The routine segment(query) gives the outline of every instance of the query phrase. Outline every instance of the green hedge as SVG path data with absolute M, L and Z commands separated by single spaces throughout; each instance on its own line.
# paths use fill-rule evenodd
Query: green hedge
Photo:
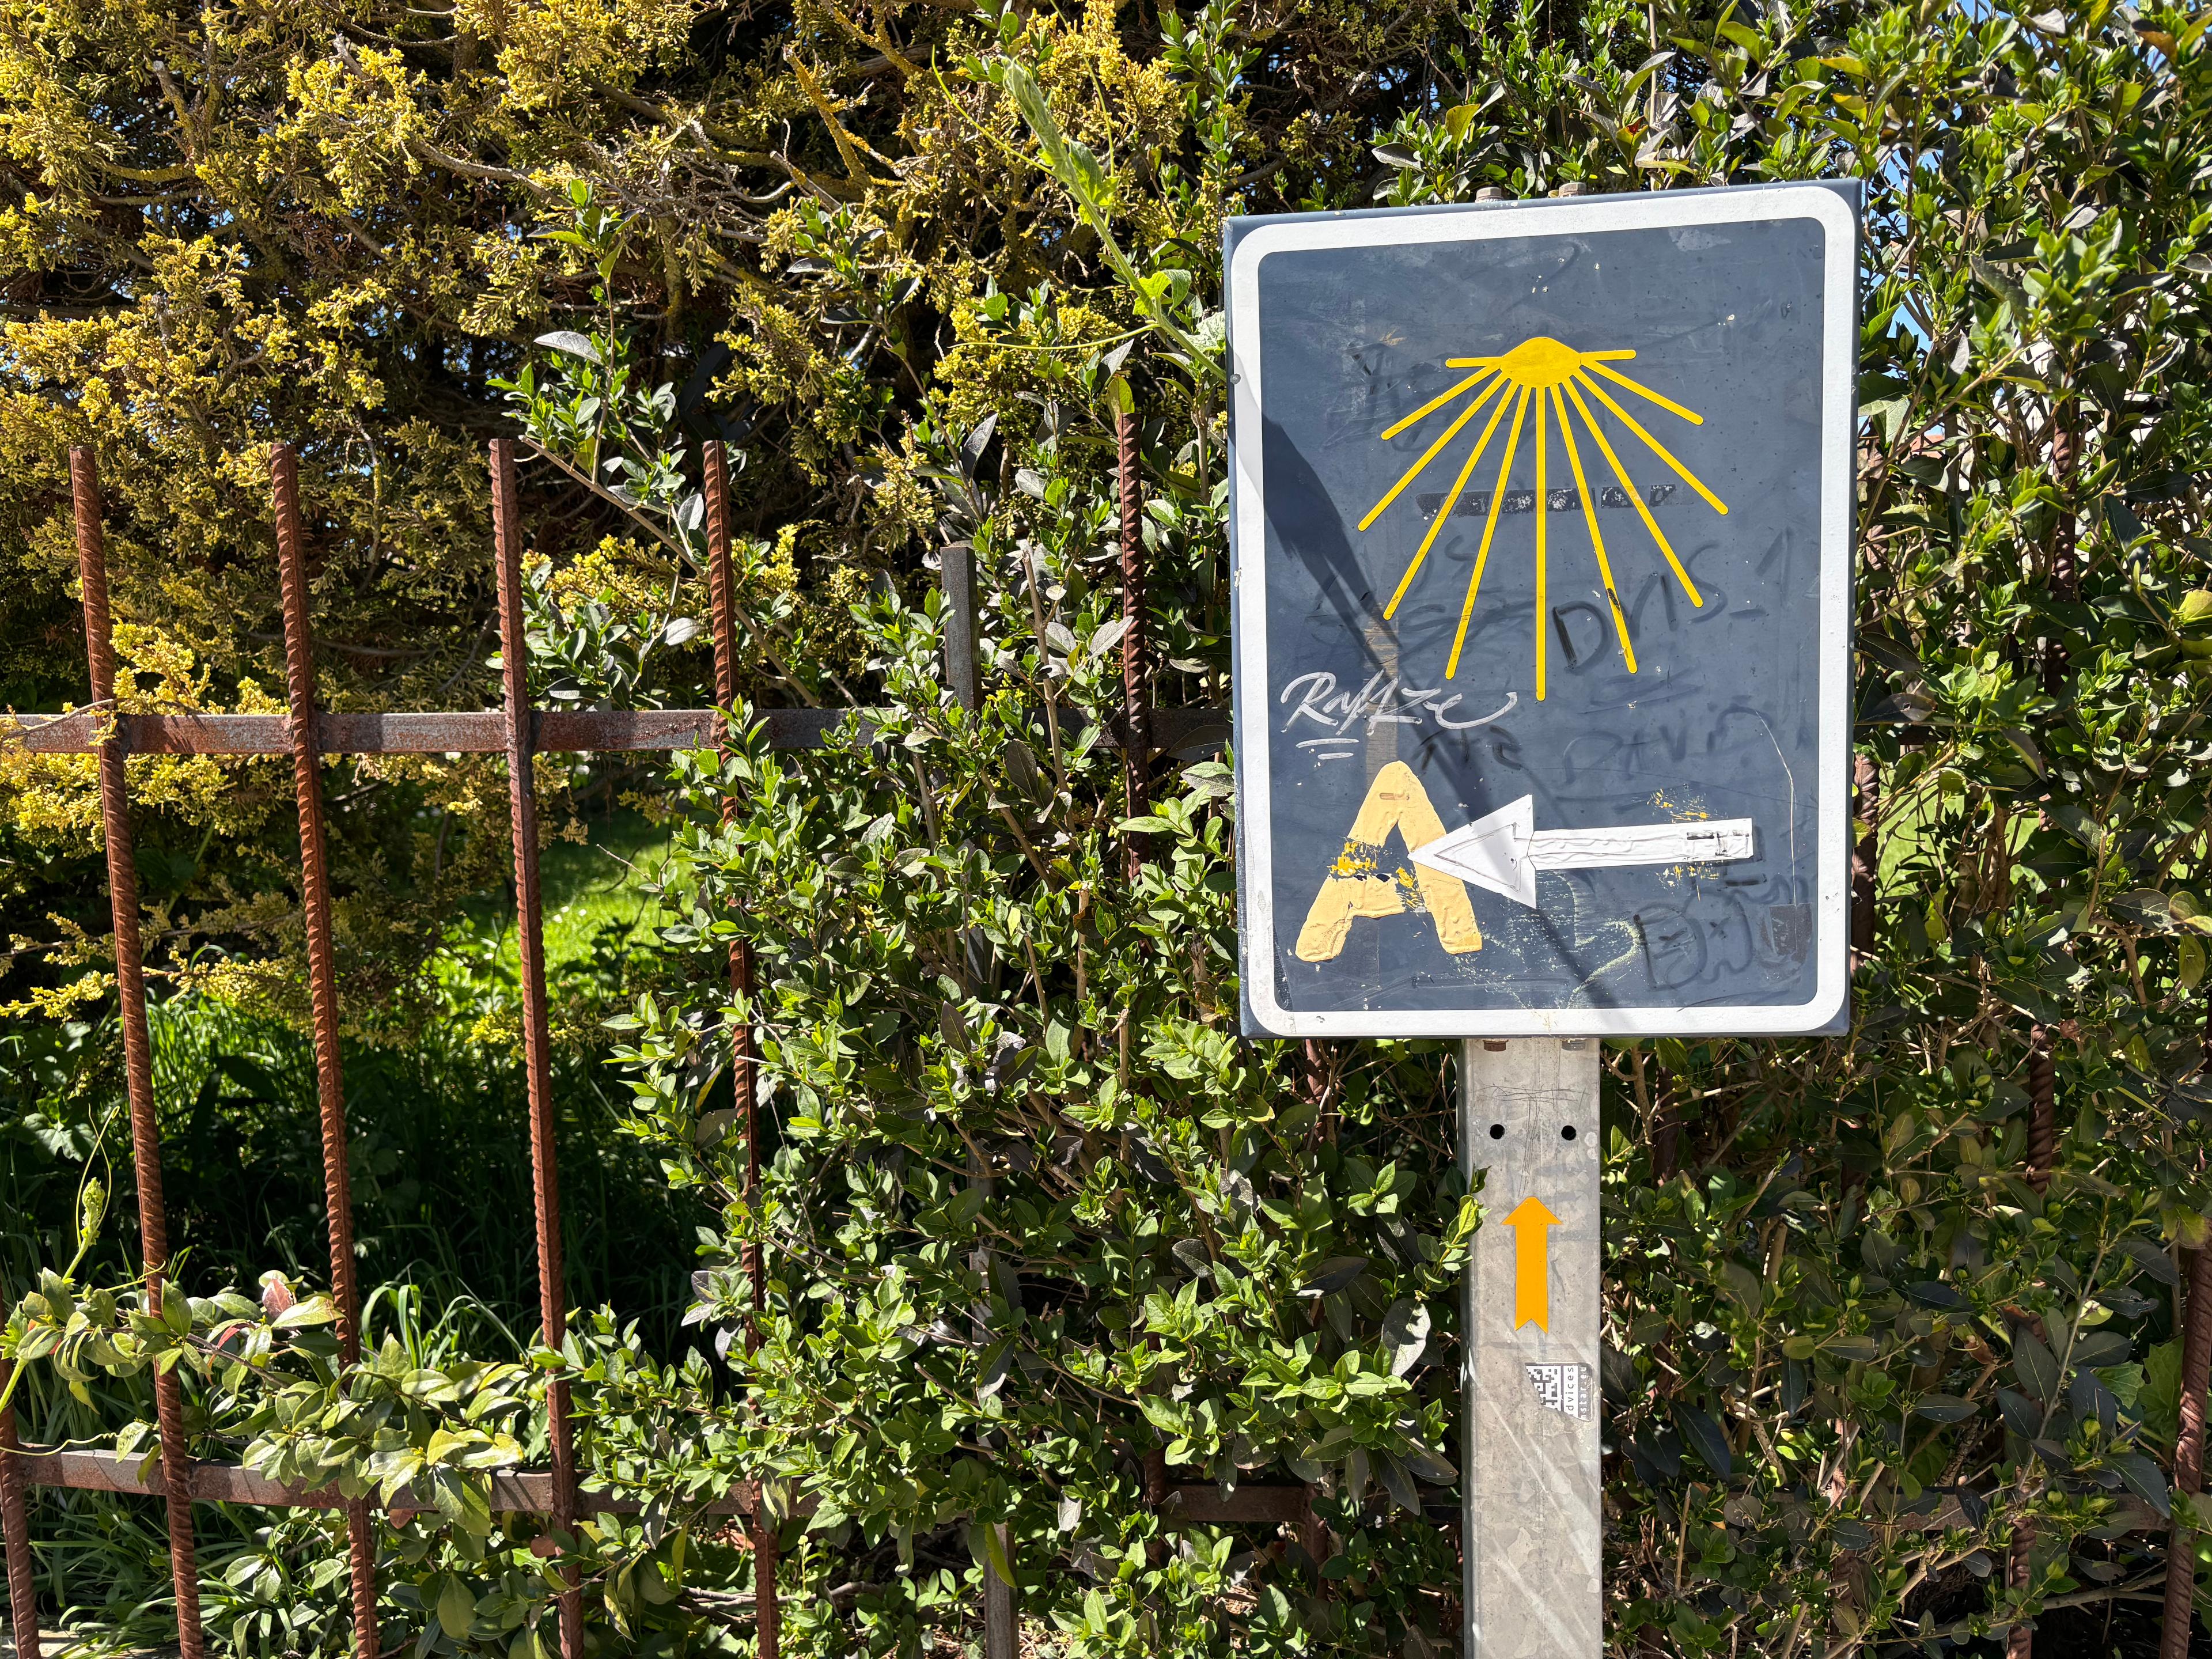
M 729 1477 L 763 1475 L 786 1516 L 786 1642 L 808 1652 L 917 1652 L 941 1629 L 971 1630 L 994 1522 L 1030 1614 L 1073 1652 L 1434 1651 L 1455 1641 L 1455 1285 L 1480 1199 L 1453 1174 L 1451 1055 L 1443 1044 L 1284 1045 L 1237 1036 L 1233 805 L 1221 763 L 1160 765 L 1132 818 L 1116 756 L 1097 744 L 1119 702 L 1114 410 L 1142 428 L 1146 633 L 1161 703 L 1220 702 L 1227 688 L 1219 225 L 1225 213 L 1858 176 L 1869 191 L 1862 339 L 1858 735 L 1869 866 L 1851 1036 L 1608 1048 L 1605 1107 L 1609 1628 L 1624 1651 L 1843 1656 L 1929 1650 L 2156 1595 L 2164 1580 L 2182 1267 L 2204 1238 L 2212 76 L 2200 15 L 2091 5 L 2027 18 L 1932 5 L 749 12 L 647 2 L 464 8 L 442 46 L 340 49 L 307 22 L 283 43 L 305 66 L 260 113 L 270 155 L 313 155 L 327 175 L 284 185 L 325 221 L 413 213 L 381 254 L 332 252 L 355 292 L 416 259 L 397 318 L 447 353 L 459 335 L 566 330 L 524 366 L 514 347 L 468 355 L 569 469 L 539 469 L 537 624 L 549 694 L 673 702 L 696 694 L 695 439 L 719 429 L 744 453 L 738 478 L 750 706 L 854 700 L 879 711 L 807 754 L 689 757 L 657 807 L 677 814 L 666 956 L 639 960 L 617 1018 L 629 1126 L 709 1217 L 692 1322 L 708 1343 L 657 1364 L 608 1317 L 569 1338 L 596 1465 L 671 1500 L 640 1525 L 592 1528 L 594 1615 L 614 1650 L 743 1642 L 749 1560 L 695 1511 Z M 349 1479 L 434 1478 L 448 1511 L 389 1540 L 393 1632 L 428 1651 L 509 1651 L 544 1617 L 548 1582 L 526 1540 L 483 1516 L 480 1468 L 525 1454 L 532 1381 L 458 1361 L 320 1375 L 312 1339 L 275 1333 L 264 1368 L 201 1354 L 210 1435 Z M 81 420 L 124 456 L 157 452 L 122 404 L 94 395 L 151 336 L 142 301 L 71 370 L 60 317 L 22 325 L 9 417 L 27 444 Z M 1308 1483 L 1332 1537 L 1325 1561 L 1271 1527 L 1166 1528 L 1145 1501 L 1148 1462 L 1174 1482 Z M 729 941 L 751 942 L 771 1145 L 761 1204 L 730 1127 L 722 965 Z M 125 1369 L 252 1306 L 210 1302 L 67 1339 L 52 1285 L 12 1328 Z M 981 595 L 983 703 L 945 690 L 935 562 L 972 548 Z M 122 585 L 144 626 L 205 650 L 219 628 L 142 574 L 161 513 L 126 504 Z M 345 336 L 244 228 L 237 306 Z M 317 462 L 334 569 L 374 568 L 340 434 Z M 394 778 L 352 809 L 356 846 L 450 782 Z M 244 415 L 174 465 L 216 476 L 274 433 Z M 481 486 L 394 461 L 393 500 L 447 492 L 466 530 Z M 122 64 L 141 36 L 85 45 L 56 94 L 96 114 L 87 62 Z M 64 810 L 70 781 L 14 779 L 11 835 Z M 770 1310 L 756 1352 L 744 1247 L 769 1265 Z M 33 380 L 75 389 L 66 416 L 26 410 Z M 386 356 L 393 386 L 422 388 L 416 360 Z

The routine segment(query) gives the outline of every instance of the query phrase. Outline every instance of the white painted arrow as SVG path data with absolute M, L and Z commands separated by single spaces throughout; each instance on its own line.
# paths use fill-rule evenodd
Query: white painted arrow
M 1755 856 L 1754 821 L 1742 818 L 1536 831 L 1533 821 L 1533 796 L 1526 796 L 1411 852 L 1413 861 L 1534 908 L 1538 871 L 1741 860 Z

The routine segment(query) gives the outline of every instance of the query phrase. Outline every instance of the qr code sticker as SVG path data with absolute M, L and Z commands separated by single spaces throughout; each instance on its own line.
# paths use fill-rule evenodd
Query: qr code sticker
M 1577 1420 L 1588 1420 L 1592 1413 L 1591 1368 L 1577 1364 L 1529 1364 L 1525 1366 L 1526 1376 L 1534 1388 L 1540 1407 L 1560 1413 Z

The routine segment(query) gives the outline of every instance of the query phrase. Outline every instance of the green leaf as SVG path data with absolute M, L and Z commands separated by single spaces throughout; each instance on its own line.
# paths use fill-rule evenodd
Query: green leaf
M 2182 1364 L 2181 1341 L 2177 1338 L 2152 1347 L 2143 1358 L 2143 1382 L 2136 1405 L 2147 1431 L 2161 1443 L 2171 1445 L 2177 1436 Z
M 1406 1376 L 1419 1361 L 1426 1347 L 1431 1322 L 1426 1306 L 1401 1298 L 1390 1305 L 1382 1322 L 1382 1345 L 1389 1358 L 1391 1375 L 1401 1377 Z
M 2179 1272 L 2168 1250 L 2152 1240 L 2140 1236 L 2130 1236 L 2119 1241 L 2119 1249 L 2154 1279 L 2170 1287 L 2179 1284 Z
M 1976 1415 L 1979 1408 L 1971 1401 L 1954 1395 L 1942 1394 L 1930 1394 L 1921 1396 L 1913 1407 L 1915 1413 L 1929 1420 L 1946 1424 L 1964 1421 Z
M 2059 1364 L 2049 1347 L 2025 1325 L 2014 1325 L 2012 1334 L 2012 1368 L 2032 1397 L 2048 1405 L 2057 1400 L 2063 1379 Z
M 2099 1368 L 2097 1375 L 2121 1407 L 2131 1412 L 2136 1412 L 2145 1377 L 2143 1368 L 2140 1364 L 2130 1363 Z
M 604 362 L 598 348 L 588 337 L 574 331 L 560 330 L 536 337 L 535 343 L 567 355 L 580 358 L 596 365 Z
M 162 1284 L 161 1296 L 161 1317 L 162 1322 L 173 1335 L 179 1337 L 188 1336 L 191 1329 L 191 1318 L 189 1298 L 173 1279 L 165 1279 Z
M 1325 1261 L 1316 1273 L 1297 1291 L 1297 1297 L 1309 1299 L 1324 1297 L 1344 1288 L 1363 1274 L 1369 1265 L 1369 1258 L 1363 1256 L 1334 1257 Z
M 971 1544 L 980 1541 L 981 1551 L 979 1559 L 987 1563 L 1000 1581 L 1010 1585 L 1018 1585 L 1018 1583 L 1007 1554 L 1003 1530 L 1000 1525 L 979 1523 L 971 1528 Z
M 1733 1455 L 1726 1437 L 1717 1421 L 1710 1414 L 1688 1404 L 1677 1403 L 1674 1413 L 1678 1430 L 1685 1442 L 1714 1473 L 1724 1478 L 1732 1473 Z
M 2163 1517 L 2172 1513 L 2172 1502 L 2166 1478 L 2159 1465 L 2148 1455 L 2134 1452 L 2114 1453 L 2110 1461 L 2129 1489 L 2148 1503 Z
M 275 1329 L 290 1329 L 325 1324 L 335 1322 L 338 1316 L 337 1308 L 329 1296 L 319 1293 L 297 1303 L 280 1314 L 270 1323 Z
M 443 1587 L 435 1601 L 435 1615 L 439 1626 L 448 1638 L 458 1640 L 466 1636 L 475 1620 L 476 1601 L 459 1577 L 448 1573 L 443 1577 Z

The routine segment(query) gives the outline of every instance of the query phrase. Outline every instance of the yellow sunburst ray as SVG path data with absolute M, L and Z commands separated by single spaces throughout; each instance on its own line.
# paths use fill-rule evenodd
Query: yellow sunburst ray
M 1546 626 L 1547 614 L 1547 526 L 1548 516 L 1547 455 L 1547 431 L 1549 410 L 1548 395 L 1541 391 L 1537 395 L 1538 421 L 1535 435 L 1535 548 L 1534 551 L 1535 675 L 1535 696 L 1539 702 L 1545 700 L 1547 689 Z
M 1622 489 L 1694 605 L 1702 609 L 1703 598 L 1657 524 L 1644 498 L 1599 424 L 1595 421 L 1573 379 L 1568 380 L 1564 388 L 1583 416 L 1591 435 L 1617 477 Z
M 1533 388 L 1522 386 L 1515 406 L 1515 415 L 1496 484 L 1493 489 L 1485 529 L 1446 668 L 1446 679 L 1455 678 L 1480 586 L 1483 578 L 1525 415 Z
M 1606 366 L 1597 359 L 1602 354 L 1586 354 L 1583 365 L 1694 425 L 1703 425 L 1702 416 Z
M 1477 398 L 1471 401 L 1468 406 L 1425 452 L 1361 520 L 1359 529 L 1364 532 L 1474 416 L 1491 397 L 1509 383 L 1501 378 L 1497 380 Z M 1499 409 L 1505 407 L 1501 400 Z
M 1729 508 L 1711 490 L 1600 386 L 1587 376 L 1578 374 L 1571 379 L 1584 386 L 1717 511 L 1725 517 Z
M 1622 605 L 1619 599 L 1596 514 L 1595 500 L 1589 489 L 1565 408 L 1565 398 L 1558 386 L 1550 387 L 1550 398 L 1556 407 L 1565 443 L 1603 586 L 1608 602 L 1627 672 L 1632 674 L 1638 672 L 1633 647 Z M 1540 630 L 1543 619 L 1540 615 Z
M 1695 426 L 1704 424 L 1702 416 L 1609 366 L 1637 357 L 1633 349 L 1578 351 L 1551 337 L 1535 336 L 1502 355 L 1448 358 L 1446 367 L 1475 371 L 1387 428 L 1382 437 L 1392 439 L 1474 392 L 1451 422 L 1359 522 L 1365 532 L 1486 407 L 1490 415 L 1383 610 L 1385 618 L 1394 617 L 1455 509 L 1510 404 L 1514 415 L 1447 663 L 1445 678 L 1455 678 L 1498 524 L 1532 398 L 1535 406 L 1535 690 L 1540 701 L 1548 690 L 1550 425 L 1555 415 L 1626 669 L 1636 673 L 1638 662 L 1574 427 L 1577 415 L 1677 580 L 1695 606 L 1705 601 L 1583 395 L 1587 392 L 1714 510 L 1725 515 L 1728 506 L 1592 377 L 1601 377 Z
M 1472 474 L 1491 440 L 1508 404 L 1502 398 L 1460 471 L 1429 529 L 1383 612 L 1386 621 L 1393 615 L 1453 511 Z M 1467 412 L 1469 416 L 1491 393 L 1487 392 Z M 1501 379 L 1492 386 L 1492 392 L 1508 384 Z M 1464 424 L 1466 416 L 1453 428 Z
M 1388 441 L 1421 421 L 1455 397 L 1471 388 L 1493 370 L 1486 367 L 1463 380 L 1385 430 L 1381 435 L 1382 441 Z

